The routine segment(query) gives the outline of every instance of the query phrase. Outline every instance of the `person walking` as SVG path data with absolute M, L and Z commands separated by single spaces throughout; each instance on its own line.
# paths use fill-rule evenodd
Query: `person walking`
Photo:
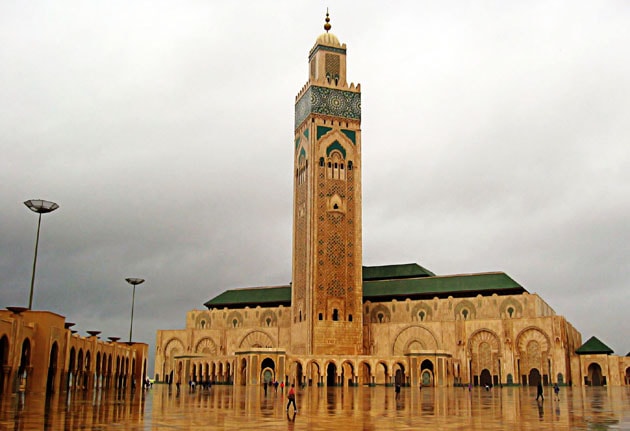
M 553 388 L 555 396 L 555 397 L 559 402 L 559 395 L 560 387 L 559 389 L 558 383 L 555 383 Z
M 287 412 L 288 412 L 291 404 L 293 404 L 294 412 L 297 413 L 298 411 L 295 400 L 296 398 L 295 386 L 296 385 L 292 384 L 288 394 Z
M 544 402 L 543 388 L 542 384 L 539 380 L 537 387 L 537 395 L 536 400 L 538 401 L 540 397 Z
M 401 386 L 399 383 L 396 383 L 395 388 L 395 397 L 397 401 L 400 398 Z

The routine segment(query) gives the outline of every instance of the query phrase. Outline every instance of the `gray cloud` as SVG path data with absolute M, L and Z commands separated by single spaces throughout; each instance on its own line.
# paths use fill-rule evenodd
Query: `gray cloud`
M 156 328 L 183 328 L 186 313 L 227 288 L 288 283 L 291 275 L 292 137 L 294 97 L 307 79 L 307 53 L 321 30 L 324 6 L 296 2 L 172 3 L 163 2 L 49 3 L 4 2 L 0 7 L 0 172 L 1 227 L 0 299 L 4 305 L 24 305 L 28 298 L 36 219 L 20 202 L 39 197 L 59 202 L 61 209 L 43 217 L 34 306 L 65 314 L 82 331 L 94 329 L 125 338 L 128 334 L 131 291 L 123 278 L 136 275 L 148 279 L 137 291 L 133 338 L 153 344 Z M 630 187 L 628 138 L 630 109 L 629 11 L 624 2 L 558 2 L 462 4 L 456 1 L 430 5 L 402 2 L 384 11 L 382 3 L 342 1 L 331 10 L 333 31 L 348 47 L 348 74 L 363 90 L 363 220 L 364 264 L 373 265 L 416 261 L 439 274 L 503 270 L 568 318 L 587 338 L 595 334 L 621 355 L 630 350 L 624 335 L 627 330 Z

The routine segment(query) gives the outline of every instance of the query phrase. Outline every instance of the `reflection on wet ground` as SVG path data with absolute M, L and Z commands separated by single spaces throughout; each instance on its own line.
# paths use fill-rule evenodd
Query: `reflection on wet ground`
M 536 402 L 535 388 L 504 387 L 490 389 L 474 388 L 469 392 L 468 388 L 403 388 L 398 400 L 390 387 L 362 387 L 340 388 L 311 387 L 298 390 L 297 403 L 300 412 L 286 411 L 286 395 L 270 389 L 266 395 L 261 387 L 213 386 L 211 390 L 182 390 L 180 394 L 164 385 L 154 385 L 152 389 L 130 393 L 91 391 L 57 395 L 48 398 L 34 394 L 26 396 L 8 396 L 0 400 L 0 430 L 205 430 L 209 429 L 242 430 L 377 430 L 414 430 L 419 428 L 453 430 L 551 429 L 558 430 L 630 430 L 630 387 L 561 388 L 559 401 L 555 399 L 551 389 L 546 389 L 544 401 Z

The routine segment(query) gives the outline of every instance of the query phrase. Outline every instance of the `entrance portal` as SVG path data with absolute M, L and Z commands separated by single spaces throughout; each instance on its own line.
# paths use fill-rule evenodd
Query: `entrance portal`
M 537 386 L 541 381 L 541 376 L 539 370 L 535 368 L 533 368 L 532 370 L 531 368 L 528 378 L 528 385 L 531 386 Z
M 480 385 L 485 387 L 486 386 L 492 386 L 492 377 L 489 370 L 487 369 L 483 369 L 480 375 Z

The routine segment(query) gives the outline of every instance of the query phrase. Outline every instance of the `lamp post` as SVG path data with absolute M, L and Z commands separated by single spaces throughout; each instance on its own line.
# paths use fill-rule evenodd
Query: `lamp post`
M 126 281 L 133 286 L 132 302 L 131 311 L 131 321 L 130 325 L 129 342 L 130 344 L 132 341 L 133 316 L 135 297 L 135 289 L 137 285 L 144 283 L 145 280 L 140 278 L 126 278 Z
M 39 238 L 41 222 L 41 215 L 47 213 L 51 212 L 59 208 L 59 205 L 53 202 L 40 199 L 26 200 L 24 204 L 32 211 L 39 214 L 34 257 L 29 299 L 28 310 L 32 310 L 32 304 L 33 298 L 35 277 Z

